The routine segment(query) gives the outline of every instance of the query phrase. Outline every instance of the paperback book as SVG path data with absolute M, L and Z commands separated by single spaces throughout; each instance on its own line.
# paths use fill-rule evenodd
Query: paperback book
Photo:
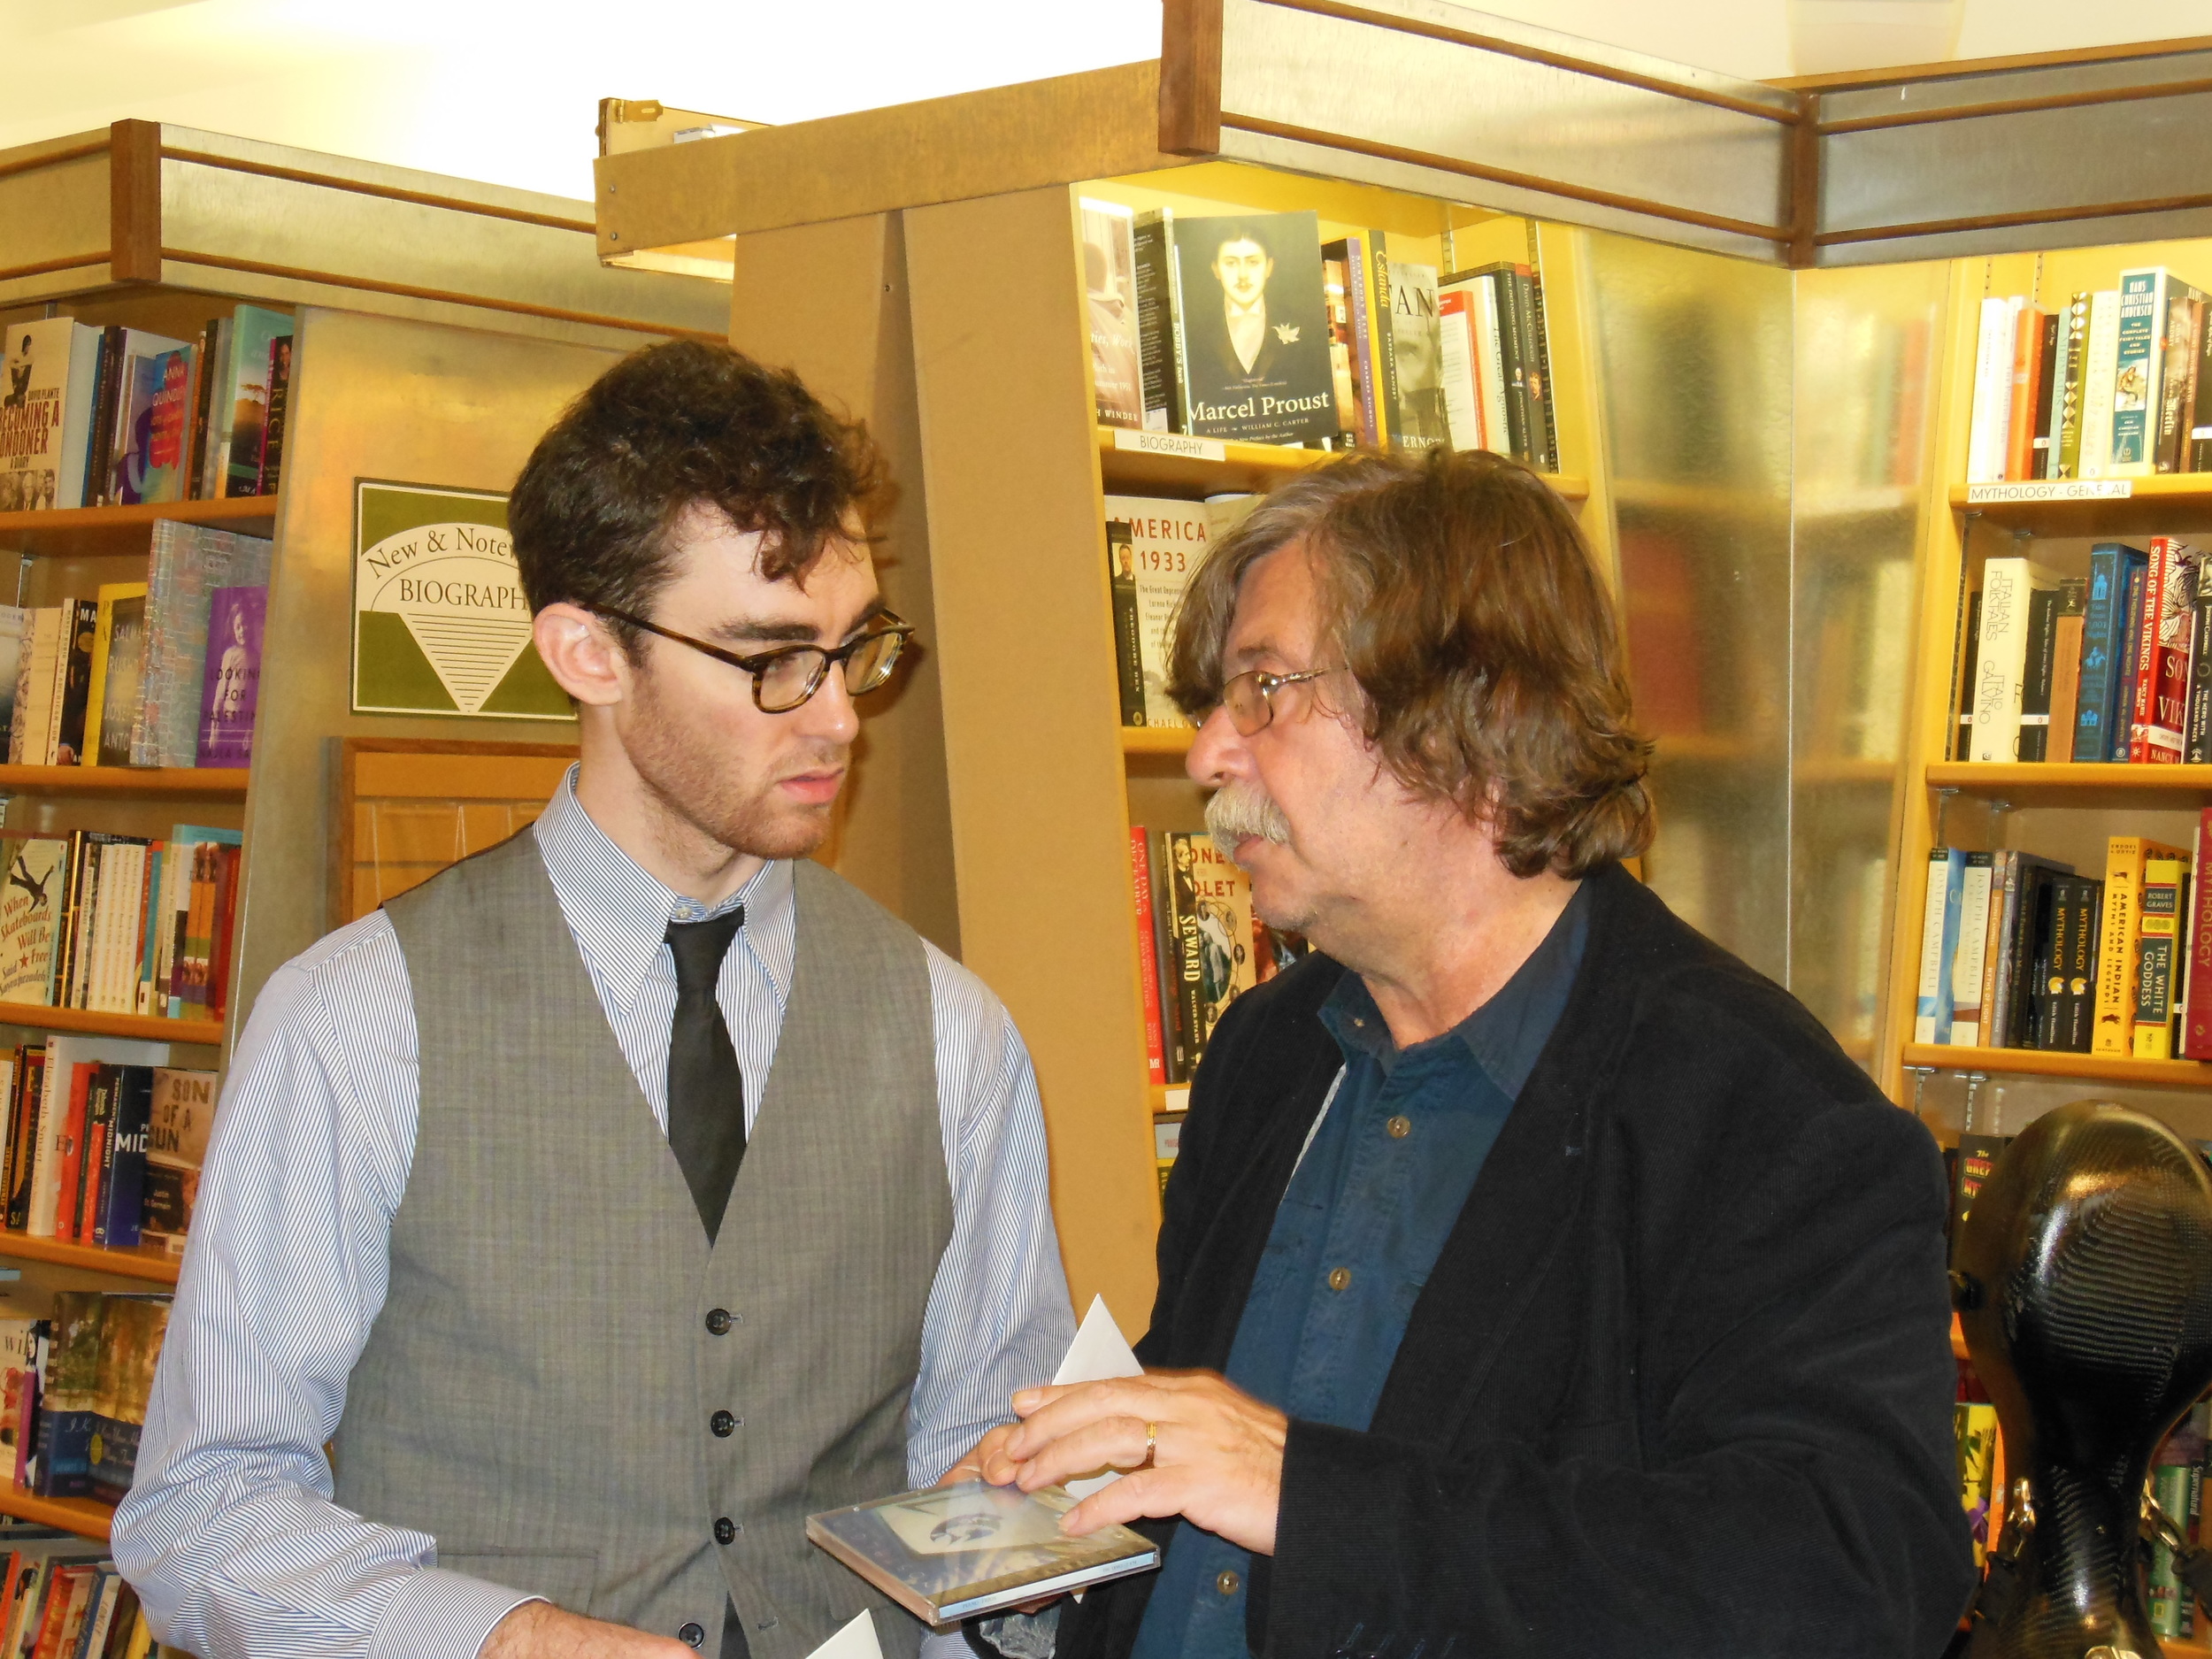
M 1179 351 L 1187 408 L 1187 431 L 1197 435 L 1269 443 L 1296 443 L 1333 438 L 1339 427 L 1317 215 L 1304 212 L 1175 219 L 1171 239 Z

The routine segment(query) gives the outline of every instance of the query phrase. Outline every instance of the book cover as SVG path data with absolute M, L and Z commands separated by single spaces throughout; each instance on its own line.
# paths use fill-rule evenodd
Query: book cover
M 1148 430 L 1181 433 L 1187 430 L 1187 405 L 1185 395 L 1172 244 L 1173 211 L 1160 208 L 1137 215 L 1132 229 L 1138 309 L 1140 363 L 1143 394 L 1144 426 Z
M 42 1400 L 39 1495 L 53 1497 L 90 1496 L 89 1441 L 92 1437 L 101 1332 L 106 1298 L 98 1292 L 59 1291 L 54 1297 L 52 1329 Z
M 1248 878 L 1217 846 L 1208 832 L 1164 831 L 1159 851 L 1165 861 L 1169 926 L 1174 947 L 1170 970 L 1174 979 L 1176 1019 L 1188 1052 L 1187 1075 L 1196 1070 L 1222 1015 L 1236 996 L 1256 983 Z
M 1159 1087 L 1167 1083 L 1166 1052 L 1162 1023 L 1161 986 L 1153 903 L 1153 883 L 1149 856 L 1150 837 L 1145 828 L 1133 826 L 1129 832 L 1133 902 L 1137 933 L 1142 1017 L 1146 1040 L 1148 1083 Z
M 232 345 L 233 372 L 225 495 L 232 498 L 260 494 L 260 472 L 269 402 L 272 343 L 279 335 L 290 336 L 294 324 L 289 316 L 252 305 L 240 304 L 234 312 Z
M 1553 397 L 1548 329 L 1541 273 L 1532 266 L 1517 267 L 1517 289 L 1527 311 L 1525 333 L 1532 357 L 1525 385 L 1532 412 L 1534 467 L 1540 472 L 1557 472 L 1559 466 L 1555 401 Z M 1901 435 L 1909 423 L 1900 421 L 1899 429 Z
M 1973 729 L 1970 758 L 1976 762 L 2008 763 L 2020 759 L 2021 722 L 2033 595 L 2056 591 L 2057 576 L 2024 556 L 1989 558 L 1985 564 L 1978 649 L 1973 673 Z
M 116 426 L 105 495 L 117 504 L 174 502 L 185 498 L 184 456 L 194 365 L 190 344 L 133 328 L 126 331 L 118 372 Z
M 211 319 L 201 329 L 195 342 L 192 404 L 186 433 L 184 497 L 197 500 L 205 495 L 206 458 L 212 386 L 219 377 L 216 368 L 221 354 L 220 319 Z
M 1202 436 L 1289 445 L 1333 436 L 1337 429 L 1335 391 L 1330 363 L 1328 321 L 1323 290 L 1317 218 L 1310 212 L 1176 219 L 1171 241 L 1189 432 Z
M 1926 877 L 1923 935 L 1916 1016 L 1915 1041 L 1924 1044 L 1947 1044 L 1953 1008 L 1950 992 L 1949 958 L 1957 935 L 1959 899 L 1962 896 L 1964 854 L 1961 849 L 1937 847 L 1931 851 Z
M 2188 690 L 2189 651 L 2193 632 L 2196 555 L 2176 536 L 2152 537 L 2146 573 L 2141 619 L 2138 632 L 2135 693 L 2128 757 L 2131 763 L 2177 764 L 2182 757 Z
M 211 319 L 208 334 L 208 352 L 203 360 L 201 380 L 204 389 L 199 400 L 204 406 L 205 429 L 197 441 L 198 456 L 191 494 L 193 499 L 214 499 L 222 496 L 227 475 L 230 431 L 229 413 L 234 404 L 235 387 L 234 342 L 235 326 L 233 317 Z
M 1478 450 L 1486 447 L 1482 412 L 1483 400 L 1474 342 L 1474 302 L 1471 288 L 1463 285 L 1438 291 L 1438 316 L 1440 346 L 1440 367 L 1448 439 L 1454 451 Z
M 169 1296 L 109 1296 L 104 1308 L 93 1402 L 94 1431 L 89 1446 L 89 1481 L 94 1497 L 117 1503 L 129 1488 L 151 1392 L 155 1368 L 172 1306 Z
M 2047 979 L 2052 960 L 2053 883 L 2073 873 L 2071 864 L 2016 850 L 2006 855 L 2002 898 L 1996 931 L 1998 944 L 1991 991 L 1985 998 L 1985 1007 L 1991 1010 L 1987 1047 L 2037 1048 L 2039 1044 L 2034 1013 L 2037 988 Z
M 201 704 L 200 734 L 194 764 L 204 767 L 244 767 L 250 763 L 256 712 L 267 595 L 266 587 L 218 588 L 211 595 L 208 657 Z
M 2056 634 L 2061 592 L 2055 588 L 2032 591 L 2029 597 L 2025 657 L 2023 672 L 2021 707 L 2016 751 L 2018 760 L 2026 763 L 2040 763 L 2049 758 L 2053 698 L 2055 688 Z
M 1096 419 L 1101 425 L 1141 429 L 1144 424 L 1144 388 L 1139 340 L 1133 208 L 1115 203 L 1082 196 L 1079 202 L 1087 307 Z
M 2212 809 L 2201 810 L 2193 839 L 2193 866 L 2200 877 L 2192 885 L 2185 935 L 2190 964 L 2185 1006 L 2181 1022 L 2180 1051 L 2184 1058 L 2212 1059 L 2212 885 L 2200 879 L 2212 856 Z
M 2131 1025 L 2131 1051 L 2136 1059 L 2172 1058 L 2171 1025 L 2177 976 L 2177 947 L 2186 864 L 2180 858 L 2152 858 L 2146 860 L 2139 902 L 2138 956 Z
M 2157 470 L 2162 472 L 2179 472 L 2188 470 L 2191 455 L 2190 439 L 2205 313 L 2205 296 L 2184 285 L 2177 285 L 2169 306 L 2169 326 L 2162 374 L 2160 430 Z
M 1505 345 L 1506 322 L 1502 319 L 1494 273 L 1465 272 L 1448 274 L 1440 280 L 1440 309 L 1448 298 L 1467 323 L 1473 391 L 1479 418 L 1480 442 L 1475 445 L 1460 444 L 1455 429 L 1455 448 L 1479 447 L 1499 454 L 1512 454 L 1512 426 L 1506 409 L 1509 392 Z
M 1109 518 L 1106 527 L 1109 584 L 1113 618 L 1120 720 L 1123 726 L 1142 726 L 1147 723 L 1141 628 L 1133 533 L 1129 523 Z
M 2035 419 L 2040 398 L 2037 377 L 2041 365 L 2045 334 L 2050 314 L 2031 301 L 2022 304 L 2013 315 L 2012 388 L 2008 402 L 2005 478 L 2023 481 L 2032 477 Z
M 1955 1258 L 1958 1242 L 1976 1197 L 1993 1171 L 1994 1165 L 2012 1137 L 1969 1132 L 1960 1135 L 1954 1170 L 1950 1223 L 1948 1232 L 1951 1250 Z
M 145 618 L 144 665 L 139 706 L 131 726 L 131 764 L 188 768 L 195 764 L 212 594 L 218 588 L 267 585 L 273 544 L 267 539 L 158 519 L 152 534 Z
M 2053 632 L 2051 659 L 2053 666 L 2047 744 L 2048 760 L 2063 761 L 2070 759 L 2079 707 L 2080 678 L 2086 618 L 2087 578 L 2066 577 L 2061 580 Z
M 97 605 L 92 599 L 66 602 L 62 608 L 65 632 L 58 649 L 57 678 L 58 691 L 52 753 L 53 764 L 68 765 L 82 764 L 83 739 L 88 709 L 92 660 L 97 625 Z
M 1164 1199 L 1170 1177 L 1179 1153 L 1179 1138 L 1185 1115 L 1181 1113 L 1156 1114 L 1153 1119 L 1156 1171 L 1160 1195 Z
M 86 505 L 85 476 L 101 333 L 65 316 L 10 324 L 1 333 L 0 378 L 0 511 L 38 511 Z
M 104 584 L 96 591 L 95 634 L 85 740 L 87 764 L 122 767 L 130 764 L 130 740 L 142 695 L 145 648 L 145 611 L 149 588 L 146 583 Z
M 2157 471 L 2160 425 L 2165 400 L 2169 337 L 2176 320 L 2176 302 L 2181 301 L 2181 317 L 2187 318 L 2186 299 L 2204 297 L 2162 265 L 2122 272 L 2120 280 L 2111 445 L 2106 476 L 2147 476 Z
M 1210 551 L 1213 527 L 1204 503 L 1110 495 L 1103 499 L 1107 521 L 1128 526 L 1139 628 L 1139 659 L 1143 687 L 1144 726 L 1188 726 L 1188 722 L 1167 695 L 1170 632 L 1174 611 L 1190 579 Z
M 2123 647 L 2116 659 L 2115 714 L 2110 731 L 2112 746 L 2109 758 L 2115 763 L 2126 762 L 2131 754 L 2132 713 L 2135 706 L 2141 664 L 2141 646 L 2152 568 L 2148 562 L 2140 565 L 2131 562 L 2127 573 L 2124 603 L 2125 623 L 2123 634 Z
M 106 1248 L 134 1248 L 140 1242 L 142 1203 L 150 1133 L 154 1071 L 150 1066 L 115 1065 L 107 1069 L 111 1072 L 108 1135 L 103 1147 L 99 1200 L 92 1214 L 92 1242 Z
M 2017 312 L 2024 302 L 2021 298 L 1991 296 L 1981 301 L 1977 343 L 1976 370 L 1970 409 L 1967 476 L 1969 483 L 2003 481 L 2007 441 L 2009 434 Z
M 1063 1487 L 1048 1487 L 1030 1494 L 972 1480 L 948 1486 L 924 1489 L 807 1517 L 808 1539 L 926 1623 L 939 1625 L 1149 1570 L 1160 1563 L 1157 1547 L 1128 1528 L 1112 1525 L 1079 1539 L 1060 1531 L 1060 1518 L 1076 1502 Z
M 4 887 L 0 888 L 0 1002 L 44 1006 L 50 1003 L 55 934 L 70 843 L 58 838 L 32 838 L 5 842 L 8 862 Z
M 2108 839 L 2099 944 L 2092 1053 L 2121 1057 L 2131 1054 L 2132 1018 L 2139 963 L 2139 906 L 2145 867 L 2149 858 L 2184 858 L 2187 852 L 2140 837 L 2121 836 Z
M 1391 434 L 1392 442 L 1407 449 L 1425 449 L 1450 444 L 1451 436 L 1446 411 L 1442 367 L 1442 347 L 1438 310 L 1438 273 L 1435 266 L 1395 259 L 1389 261 L 1390 334 L 1397 400 L 1397 422 Z

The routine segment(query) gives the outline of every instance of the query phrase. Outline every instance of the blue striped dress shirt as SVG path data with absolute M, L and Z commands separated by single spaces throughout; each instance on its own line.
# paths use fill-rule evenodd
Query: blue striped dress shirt
M 339 1509 L 323 1448 L 341 1421 L 348 1379 L 387 1294 L 388 1227 L 406 1189 L 418 1116 L 418 1039 L 404 958 L 381 910 L 333 933 L 270 978 L 239 1041 L 209 1149 L 194 1229 L 140 1449 L 135 1486 L 114 1520 L 112 1550 L 162 1640 L 207 1657 L 367 1655 L 370 1659 L 468 1659 L 521 1594 L 437 1567 L 435 1540 Z M 1002 1006 L 979 979 L 927 947 L 941 1127 L 955 1221 L 928 1302 L 908 1421 L 908 1478 L 932 1482 L 991 1426 L 1009 1419 L 1008 1395 L 1051 1376 L 1075 1329 L 1048 1204 L 1046 1145 L 1034 1076 L 1024 1044 Z M 617 1041 L 665 1133 L 667 1054 L 677 987 L 665 927 L 744 904 L 747 917 L 718 982 L 718 998 L 745 1078 L 764 1080 L 774 1058 L 796 956 L 792 866 L 772 862 L 712 912 L 650 877 L 607 838 L 575 800 L 573 770 L 534 829 L 557 895 Z M 966 1652 L 956 1637 L 927 1642 L 927 1659 Z M 749 1133 L 764 1090 L 747 1087 Z

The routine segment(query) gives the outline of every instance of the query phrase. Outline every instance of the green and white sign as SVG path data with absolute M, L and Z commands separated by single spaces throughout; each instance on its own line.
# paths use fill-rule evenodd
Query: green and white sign
M 503 495 L 358 479 L 356 488 L 352 710 L 363 713 L 442 714 L 483 718 L 537 719 L 573 718 L 569 700 L 547 672 L 532 644 L 532 614 L 520 584 Z

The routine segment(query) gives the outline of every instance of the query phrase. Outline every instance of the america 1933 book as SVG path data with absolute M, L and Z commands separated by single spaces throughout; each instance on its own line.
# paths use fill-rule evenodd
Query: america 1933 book
M 810 1540 L 923 1620 L 936 1626 L 1150 1570 L 1160 1564 L 1159 1550 L 1151 1541 L 1125 1526 L 1109 1525 L 1079 1539 L 1061 1532 L 1060 1519 L 1076 1502 L 1064 1489 L 1051 1486 L 1032 1494 L 972 1480 L 948 1486 L 918 1490 L 808 1517 L 806 1530 Z

